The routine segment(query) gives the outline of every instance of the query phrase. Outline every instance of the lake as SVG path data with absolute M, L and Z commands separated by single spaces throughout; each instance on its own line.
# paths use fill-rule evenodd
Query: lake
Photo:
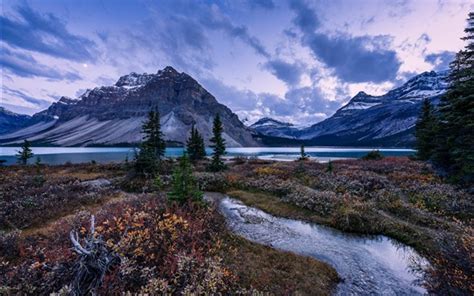
M 41 163 L 52 164 L 63 164 L 67 162 L 76 163 L 84 163 L 94 161 L 101 163 L 120 162 L 124 161 L 127 156 L 131 160 L 134 155 L 134 148 L 126 147 L 33 147 L 32 150 L 35 155 L 29 162 L 34 163 L 38 155 L 41 159 Z M 362 148 L 332 147 L 305 147 L 306 154 L 315 159 L 322 162 L 345 158 L 360 158 L 372 150 L 377 149 L 385 156 L 407 156 L 415 154 L 415 150 L 409 149 Z M 237 147 L 235 148 L 228 148 L 226 156 L 231 157 L 241 156 L 284 161 L 289 161 L 297 159 L 300 154 L 300 147 Z M 16 164 L 16 159 L 15 155 L 21 147 L 0 147 L 0 159 L 6 160 L 7 165 Z M 165 155 L 168 157 L 177 157 L 183 155 L 183 148 L 167 148 Z M 210 147 L 205 150 L 209 154 L 213 153 Z

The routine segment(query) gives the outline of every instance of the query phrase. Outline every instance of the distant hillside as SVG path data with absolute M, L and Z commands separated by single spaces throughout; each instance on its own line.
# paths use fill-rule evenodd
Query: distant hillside
M 2 107 L 0 107 L 0 135 L 3 134 L 14 131 L 26 126 L 29 122 L 31 118 L 30 116 L 26 115 L 19 114 L 9 111 Z

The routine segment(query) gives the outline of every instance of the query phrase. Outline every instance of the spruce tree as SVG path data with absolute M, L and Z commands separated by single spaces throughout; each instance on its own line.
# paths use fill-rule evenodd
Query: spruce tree
M 144 136 L 143 141 L 140 146 L 140 151 L 135 156 L 135 170 L 140 174 L 154 176 L 158 171 L 159 163 L 164 156 L 166 145 L 161 131 L 160 116 L 158 111 L 153 110 L 149 112 L 147 120 L 143 123 L 142 129 Z
M 19 164 L 26 165 L 28 161 L 28 159 L 33 157 L 34 154 L 33 153 L 31 149 L 31 145 L 29 141 L 25 139 L 21 147 L 21 149 L 17 154 L 17 161 Z
M 435 144 L 434 139 L 437 125 L 436 122 L 436 117 L 434 113 L 434 109 L 428 99 L 425 99 L 423 102 L 419 118 L 416 125 L 415 133 L 416 137 L 416 141 L 417 157 L 422 160 L 427 160 L 431 158 L 435 148 Z
M 307 160 L 308 158 L 307 153 L 306 155 L 304 145 L 303 143 L 300 147 L 300 156 L 299 160 Z
M 450 65 L 450 73 L 448 78 L 449 88 L 447 92 L 442 98 L 439 107 L 440 118 L 439 119 L 439 128 L 437 129 L 436 146 L 435 152 L 433 156 L 434 162 L 444 168 L 455 180 L 473 184 L 474 180 L 474 73 L 474 12 L 470 12 L 468 19 L 468 25 L 465 30 L 466 36 L 462 38 L 467 44 L 464 49 L 457 53 L 455 59 Z
M 189 139 L 187 141 L 187 147 L 186 149 L 190 159 L 193 162 L 204 159 L 206 155 L 204 141 L 198 130 L 193 125 L 191 131 Z
M 213 137 L 209 140 L 214 144 L 210 146 L 214 149 L 213 150 L 212 158 L 209 170 L 216 172 L 220 171 L 225 169 L 225 165 L 221 157 L 226 153 L 225 141 L 222 136 L 223 128 L 221 120 L 219 114 L 217 114 L 214 119 L 213 126 Z
M 202 201 L 202 192 L 198 188 L 197 183 L 195 179 L 192 174 L 192 167 L 190 163 L 189 158 L 185 152 L 184 155 L 179 159 L 178 164 L 174 171 L 172 178 L 172 189 L 168 196 L 169 200 L 176 201 L 180 203 L 184 203 L 189 200 L 196 201 Z

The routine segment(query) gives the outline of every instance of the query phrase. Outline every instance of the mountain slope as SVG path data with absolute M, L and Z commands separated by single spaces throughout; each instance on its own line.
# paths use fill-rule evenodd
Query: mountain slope
M 31 118 L 31 117 L 27 115 L 19 114 L 9 111 L 2 107 L 0 107 L 0 134 L 4 134 L 21 128 L 26 126 L 29 122 Z
M 126 143 L 136 143 L 142 139 L 141 126 L 151 108 L 158 108 L 161 115 L 161 121 L 166 140 L 176 142 L 185 143 L 190 127 L 195 124 L 207 141 L 211 137 L 213 117 L 219 112 L 224 124 L 224 136 L 229 146 L 252 146 L 256 144 L 250 132 L 232 111 L 220 103 L 195 80 L 185 73 L 179 73 L 171 67 L 167 67 L 154 74 L 139 74 L 133 73 L 121 77 L 115 85 L 99 87 L 87 91 L 77 100 L 65 97 L 54 103 L 46 110 L 36 114 L 32 118 L 36 124 L 0 137 L 0 143 L 7 143 L 16 142 L 24 138 L 34 141 L 64 146 L 112 145 Z
M 447 72 L 436 73 L 432 71 L 423 73 L 414 77 L 398 88 L 392 90 L 381 96 L 372 96 L 361 91 L 332 116 L 321 122 L 295 132 L 291 131 L 280 135 L 287 138 L 304 140 L 311 145 L 378 146 L 411 147 L 415 144 L 414 129 L 420 110 L 422 101 L 427 98 L 434 104 L 438 104 L 440 96 L 445 93 L 448 85 L 445 80 Z M 256 132 L 266 135 L 271 135 L 275 132 L 268 130 L 264 131 L 260 130 Z
M 268 117 L 264 117 L 259 120 L 250 126 L 251 129 L 259 134 L 262 134 L 267 136 L 278 137 L 292 137 L 290 136 L 299 130 L 293 125 L 294 124 L 279 121 Z

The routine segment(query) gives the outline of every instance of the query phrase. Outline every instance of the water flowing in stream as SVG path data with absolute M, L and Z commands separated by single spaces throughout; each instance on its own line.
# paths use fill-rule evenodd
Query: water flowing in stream
M 415 262 L 425 262 L 412 248 L 403 245 L 385 236 L 362 236 L 349 234 L 327 227 L 312 223 L 308 223 L 296 220 L 275 217 L 255 208 L 246 206 L 239 201 L 217 193 L 207 193 L 205 198 L 218 203 L 220 211 L 224 215 L 231 230 L 236 233 L 252 241 L 283 250 L 315 258 L 331 265 L 335 268 L 343 280 L 338 286 L 336 295 L 420 295 L 425 293 L 424 289 L 414 283 L 419 276 L 413 272 L 410 266 Z

